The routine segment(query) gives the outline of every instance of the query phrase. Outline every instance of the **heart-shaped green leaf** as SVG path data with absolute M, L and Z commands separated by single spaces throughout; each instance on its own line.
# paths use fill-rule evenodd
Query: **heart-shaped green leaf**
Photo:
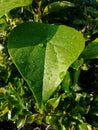
M 29 4 L 33 1 L 31 0 L 0 0 L 0 16 L 1 18 L 4 14 L 17 7 L 24 6 L 30 5 Z
M 75 61 L 82 51 L 84 47 L 84 39 L 81 33 L 72 28 L 62 25 L 53 25 L 38 23 L 23 23 L 14 29 L 10 35 L 9 38 L 8 46 L 9 52 L 13 60 L 13 61 L 24 78 L 28 84 L 34 95 L 39 105 L 42 100 L 47 101 L 57 88 L 58 86 L 62 81 L 65 75 L 67 70 L 71 64 Z

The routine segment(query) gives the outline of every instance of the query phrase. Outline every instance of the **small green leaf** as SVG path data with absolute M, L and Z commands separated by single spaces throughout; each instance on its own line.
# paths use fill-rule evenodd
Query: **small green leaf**
M 9 110 L 7 106 L 3 106 L 5 107 L 1 110 L 1 107 L 0 110 L 0 117 L 4 116 L 5 114 L 9 112 Z
M 81 57 L 83 57 L 85 59 L 91 59 L 98 58 L 98 38 L 96 39 L 89 44 L 84 50 L 81 55 Z
M 83 124 L 79 124 L 78 127 L 79 130 L 91 130 L 92 129 L 90 125 L 85 123 L 81 123 Z
M 27 120 L 25 121 L 30 124 L 34 122 L 36 121 L 34 120 L 39 120 L 38 115 L 39 114 L 32 114 L 34 115 L 30 114 L 32 115 L 28 116 Z
M 62 9 L 66 8 L 67 7 L 74 7 L 74 4 L 70 2 L 66 1 L 56 1 L 58 2 L 54 2 L 46 6 L 43 12 L 45 13 L 43 14 L 48 14 L 53 12 L 57 12 L 61 10 Z
M 17 7 L 23 6 L 27 6 L 27 5 L 31 4 L 32 0 L 0 0 L 0 17 L 1 17 L 5 14 L 9 12 L 11 10 Z
M 19 117 L 17 121 L 17 126 L 19 130 L 21 128 L 25 125 L 26 119 L 25 115 L 19 115 Z
M 61 84 L 61 87 L 63 91 L 68 92 L 69 92 L 69 88 L 70 80 L 70 73 L 68 71 L 67 73 Z
M 47 103 L 47 104 L 51 105 L 54 109 L 58 106 L 60 99 L 60 97 L 56 98 L 53 98 L 48 100 Z

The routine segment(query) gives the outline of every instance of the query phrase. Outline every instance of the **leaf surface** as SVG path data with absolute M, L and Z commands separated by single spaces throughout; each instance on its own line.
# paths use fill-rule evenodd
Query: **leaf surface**
M 17 7 L 23 6 L 27 6 L 27 5 L 31 4 L 32 0 L 0 0 L 0 16 L 1 18 L 4 14 Z
M 81 55 L 81 57 L 83 57 L 85 59 L 91 59 L 98 58 L 98 38 L 96 39 L 89 44 L 84 50 Z
M 58 12 L 63 9 L 67 7 L 74 7 L 75 6 L 74 3 L 73 3 L 66 1 L 56 1 L 58 2 L 54 2 L 46 6 L 43 12 L 45 13 L 43 14 L 48 14 L 54 12 Z
M 10 35 L 8 44 L 9 52 L 15 64 L 22 75 L 26 81 L 33 93 L 39 105 L 42 100 L 47 101 L 52 95 L 64 78 L 65 75 L 67 70 L 71 64 L 75 61 L 82 51 L 84 47 L 84 39 L 81 33 L 72 28 L 62 25 L 53 25 L 38 23 L 23 23 L 14 29 Z

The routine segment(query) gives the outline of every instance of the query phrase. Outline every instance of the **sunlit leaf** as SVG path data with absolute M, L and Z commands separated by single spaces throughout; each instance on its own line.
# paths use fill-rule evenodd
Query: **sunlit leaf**
M 39 104 L 42 100 L 47 101 L 57 88 L 64 78 L 65 75 L 67 70 L 71 64 L 75 61 L 82 51 L 84 47 L 84 40 L 82 34 L 74 29 L 66 26 L 60 25 L 53 25 L 37 23 L 23 23 L 14 29 L 11 34 L 9 38 L 8 49 L 9 47 L 9 52 L 13 60 L 13 61 L 24 78 L 29 86 L 34 95 Z
M 0 17 L 1 17 L 5 14 L 9 12 L 11 10 L 17 7 L 24 6 L 30 5 L 29 4 L 33 1 L 31 0 L 0 0 Z
M 47 103 L 48 104 L 50 105 L 55 109 L 58 105 L 60 101 L 60 97 L 56 98 L 53 98 L 48 100 Z

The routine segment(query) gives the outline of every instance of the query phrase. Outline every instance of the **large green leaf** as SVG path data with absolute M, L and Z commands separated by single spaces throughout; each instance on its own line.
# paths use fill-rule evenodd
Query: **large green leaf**
M 44 101 L 47 101 L 57 88 L 58 86 L 62 81 L 65 75 L 67 70 L 72 63 L 74 61 L 75 61 L 82 51 L 84 47 L 84 40 L 81 33 L 72 28 L 62 25 L 53 25 L 37 23 L 23 23 L 14 29 L 11 34 L 9 38 L 8 49 L 9 47 L 9 52 L 15 64 L 22 75 L 28 84 L 34 95 L 39 104 L 43 98 Z
M 30 5 L 29 4 L 33 1 L 31 0 L 0 0 L 0 16 L 1 18 L 4 14 L 17 7 L 24 6 Z
M 98 58 L 98 38 L 93 41 L 86 47 L 81 55 L 81 57 L 83 57 L 85 59 L 91 59 Z

